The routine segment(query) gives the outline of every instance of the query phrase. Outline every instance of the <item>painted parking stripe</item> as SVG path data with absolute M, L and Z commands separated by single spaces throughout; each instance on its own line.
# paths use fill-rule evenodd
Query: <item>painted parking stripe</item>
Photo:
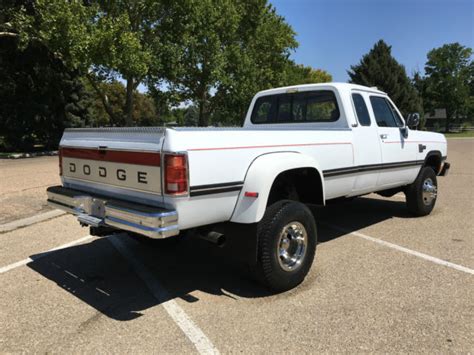
M 420 258 L 434 263 L 473 275 L 474 275 L 474 270 L 464 266 L 453 263 L 413 250 L 379 239 L 369 236 L 359 232 L 350 232 L 343 228 L 334 225 L 324 224 L 331 228 L 337 230 L 346 234 L 350 234 L 369 241 L 400 251 Z
M 125 245 L 121 240 L 119 235 L 109 236 L 108 239 L 121 255 L 130 263 L 136 274 L 140 277 L 152 294 L 162 305 L 168 314 L 179 327 L 196 348 L 200 354 L 220 354 L 217 349 L 209 339 L 195 323 L 191 319 L 179 305 L 175 300 L 170 300 L 167 292 L 153 275 L 133 254 Z
M 0 225 L 0 233 L 5 233 L 19 228 L 28 226 L 37 223 L 45 221 L 49 219 L 64 215 L 66 212 L 59 210 L 54 210 L 39 214 L 29 217 L 17 220 L 4 224 Z
M 34 258 L 30 257 L 8 265 L 0 267 L 0 274 L 1 274 L 14 269 L 25 265 L 31 262 L 42 258 L 57 250 L 66 248 L 85 242 L 94 237 L 90 235 L 84 237 L 62 245 L 41 253 L 34 256 Z

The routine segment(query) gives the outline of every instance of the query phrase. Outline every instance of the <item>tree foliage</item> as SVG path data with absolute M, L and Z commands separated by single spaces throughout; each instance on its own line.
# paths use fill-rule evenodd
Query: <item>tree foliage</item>
M 40 43 L 32 43 L 24 48 L 20 48 L 16 38 L 1 39 L 0 60 L 0 135 L 3 139 L 3 149 L 25 151 L 32 150 L 36 143 L 43 143 L 47 149 L 55 149 L 65 127 L 84 126 L 89 116 L 87 105 L 88 95 L 83 86 L 77 72 L 68 69 L 44 46 Z
M 287 74 L 286 85 L 292 85 L 307 84 L 320 83 L 331 82 L 333 77 L 326 71 L 321 69 L 315 69 L 309 66 L 298 64 L 292 62 L 288 67 Z
M 73 0 L 5 0 L 0 3 L 0 43 L 5 50 L 0 67 L 1 88 L 10 102 L 2 107 L 2 132 L 8 129 L 8 145 L 16 135 L 21 146 L 30 146 L 35 139 L 45 139 L 54 146 L 63 127 L 74 125 L 100 126 L 105 125 L 156 125 L 171 121 L 181 125 L 216 125 L 241 123 L 254 92 L 278 86 L 328 81 L 331 76 L 325 72 L 296 64 L 288 58 L 297 45 L 293 29 L 267 0 L 135 0 L 131 1 Z M 30 108 L 21 107 L 22 97 L 28 88 Z M 148 85 L 149 95 L 136 91 L 140 84 Z
M 422 108 L 420 98 L 406 73 L 404 66 L 400 65 L 391 54 L 391 46 L 388 46 L 383 40 L 379 40 L 369 52 L 363 56 L 359 64 L 352 66 L 348 73 L 350 78 L 350 82 L 371 87 L 375 86 L 389 95 L 404 115 L 413 112 L 420 112 Z
M 126 82 L 125 111 L 125 120 L 128 125 L 133 125 L 133 93 L 149 74 L 160 70 L 160 58 L 158 54 L 161 48 L 159 23 L 163 14 L 162 3 L 152 0 L 130 1 L 89 1 L 35 0 L 33 15 L 24 10 L 17 13 L 15 24 L 23 44 L 38 41 L 44 44 L 62 60 L 67 67 L 78 70 L 87 77 L 94 88 L 102 98 L 103 104 L 112 122 L 120 120 L 109 107 L 98 82 L 122 77 Z
M 96 127 L 113 125 L 126 126 L 124 111 L 125 110 L 124 103 L 126 100 L 126 87 L 120 82 L 116 81 L 108 82 L 99 83 L 100 89 L 107 100 L 110 109 L 118 120 L 112 122 L 103 105 L 100 96 L 95 93 L 88 82 L 85 82 L 87 88 L 90 93 L 89 100 L 89 106 L 91 111 L 89 124 Z M 132 119 L 137 125 L 144 126 L 149 126 L 158 125 L 162 123 L 159 116 L 158 116 L 154 100 L 148 95 L 135 91 L 133 94 L 135 105 L 133 106 Z
M 292 29 L 266 0 L 210 0 L 156 1 L 152 0 L 130 1 L 86 1 L 36 0 L 34 6 L 34 12 L 20 11 L 16 16 L 15 24 L 23 43 L 39 41 L 47 46 L 69 67 L 81 71 L 99 95 L 112 124 L 120 124 L 123 120 L 109 103 L 100 83 L 121 77 L 126 81 L 126 89 L 124 117 L 127 125 L 135 124 L 133 117 L 134 92 L 140 83 L 144 82 L 153 87 L 152 93 L 163 98 L 170 98 L 160 92 L 164 85 L 182 100 L 190 100 L 199 108 L 199 125 L 209 124 L 209 118 L 222 119 L 223 115 L 212 115 L 218 110 L 237 112 L 226 120 L 232 122 L 241 116 L 253 93 L 261 89 L 284 84 L 291 50 L 297 46 Z M 223 98 L 231 94 L 231 101 Z
M 171 77 L 167 77 L 171 90 L 179 94 L 182 99 L 194 101 L 199 111 L 199 125 L 207 125 L 211 119 L 233 123 L 238 122 L 250 100 L 252 94 L 261 89 L 282 83 L 290 52 L 297 44 L 294 38 L 294 33 L 290 26 L 276 13 L 273 7 L 264 0 L 233 1 L 229 0 L 184 0 L 179 2 L 175 2 L 170 11 L 171 15 L 162 27 L 166 33 L 172 33 L 172 42 L 176 52 L 181 53 Z
M 441 47 L 433 49 L 427 54 L 427 61 L 425 67 L 425 77 L 422 82 L 422 87 L 425 98 L 425 106 L 428 111 L 432 111 L 436 108 L 442 108 L 446 109 L 447 120 L 446 121 L 446 131 L 449 132 L 449 126 L 453 118 L 470 114 L 474 114 L 474 62 L 472 59 L 472 49 L 461 45 L 458 43 L 446 44 Z

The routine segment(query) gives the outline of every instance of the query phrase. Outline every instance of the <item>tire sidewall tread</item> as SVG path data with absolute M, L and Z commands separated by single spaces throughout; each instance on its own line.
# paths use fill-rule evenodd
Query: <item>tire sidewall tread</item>
M 281 200 L 268 207 L 263 218 L 259 223 L 257 228 L 259 256 L 258 264 L 259 268 L 259 278 L 266 286 L 276 291 L 285 291 L 294 287 L 303 281 L 311 266 L 315 255 L 317 240 L 317 235 L 316 224 L 313 216 L 309 208 L 299 202 L 287 200 Z M 308 238 L 306 253 L 302 265 L 297 269 L 293 271 L 286 271 L 281 268 L 276 251 L 278 247 L 279 236 L 283 227 L 287 224 L 294 221 L 297 221 L 303 224 L 307 232 Z
M 430 205 L 425 205 L 422 198 L 423 182 L 430 177 L 436 187 L 438 186 L 436 174 L 434 170 L 430 167 L 423 167 L 418 175 L 416 180 L 410 185 L 408 187 L 406 191 L 406 201 L 408 209 L 416 216 L 425 216 L 431 213 L 436 203 L 437 198 L 434 199 Z

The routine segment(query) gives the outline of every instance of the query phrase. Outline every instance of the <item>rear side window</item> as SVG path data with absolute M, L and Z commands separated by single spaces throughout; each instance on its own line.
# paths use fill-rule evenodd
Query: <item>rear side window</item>
M 271 98 L 265 99 L 267 98 L 263 97 L 259 99 L 261 101 L 257 101 L 258 105 L 256 104 L 252 114 L 252 121 L 255 123 L 265 123 L 271 115 L 272 106 L 273 104 L 272 103 L 273 99 Z
M 369 113 L 366 105 L 365 101 L 361 95 L 359 94 L 354 93 L 352 96 L 353 102 L 358 120 L 361 125 L 364 126 L 370 126 L 371 124 Z
M 254 106 L 251 117 L 252 123 L 257 124 L 280 123 L 315 122 L 333 122 L 339 119 L 340 113 L 336 98 L 333 92 L 328 90 L 321 90 L 317 91 L 286 94 L 282 94 L 265 96 L 258 98 Z
M 378 127 L 399 127 L 403 126 L 401 122 L 399 117 L 395 116 L 391 105 L 385 98 L 376 96 L 371 96 L 370 99 Z

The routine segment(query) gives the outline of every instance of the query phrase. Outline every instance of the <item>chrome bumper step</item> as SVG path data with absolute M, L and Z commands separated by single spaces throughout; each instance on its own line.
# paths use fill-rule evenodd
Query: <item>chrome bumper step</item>
M 77 216 L 79 221 L 84 224 L 94 227 L 105 226 L 110 226 L 119 229 L 138 233 L 154 239 L 160 239 L 165 238 L 179 234 L 178 220 L 178 216 L 176 211 L 113 199 L 59 186 L 54 186 L 47 189 L 48 199 L 48 204 L 55 208 L 60 209 Z

